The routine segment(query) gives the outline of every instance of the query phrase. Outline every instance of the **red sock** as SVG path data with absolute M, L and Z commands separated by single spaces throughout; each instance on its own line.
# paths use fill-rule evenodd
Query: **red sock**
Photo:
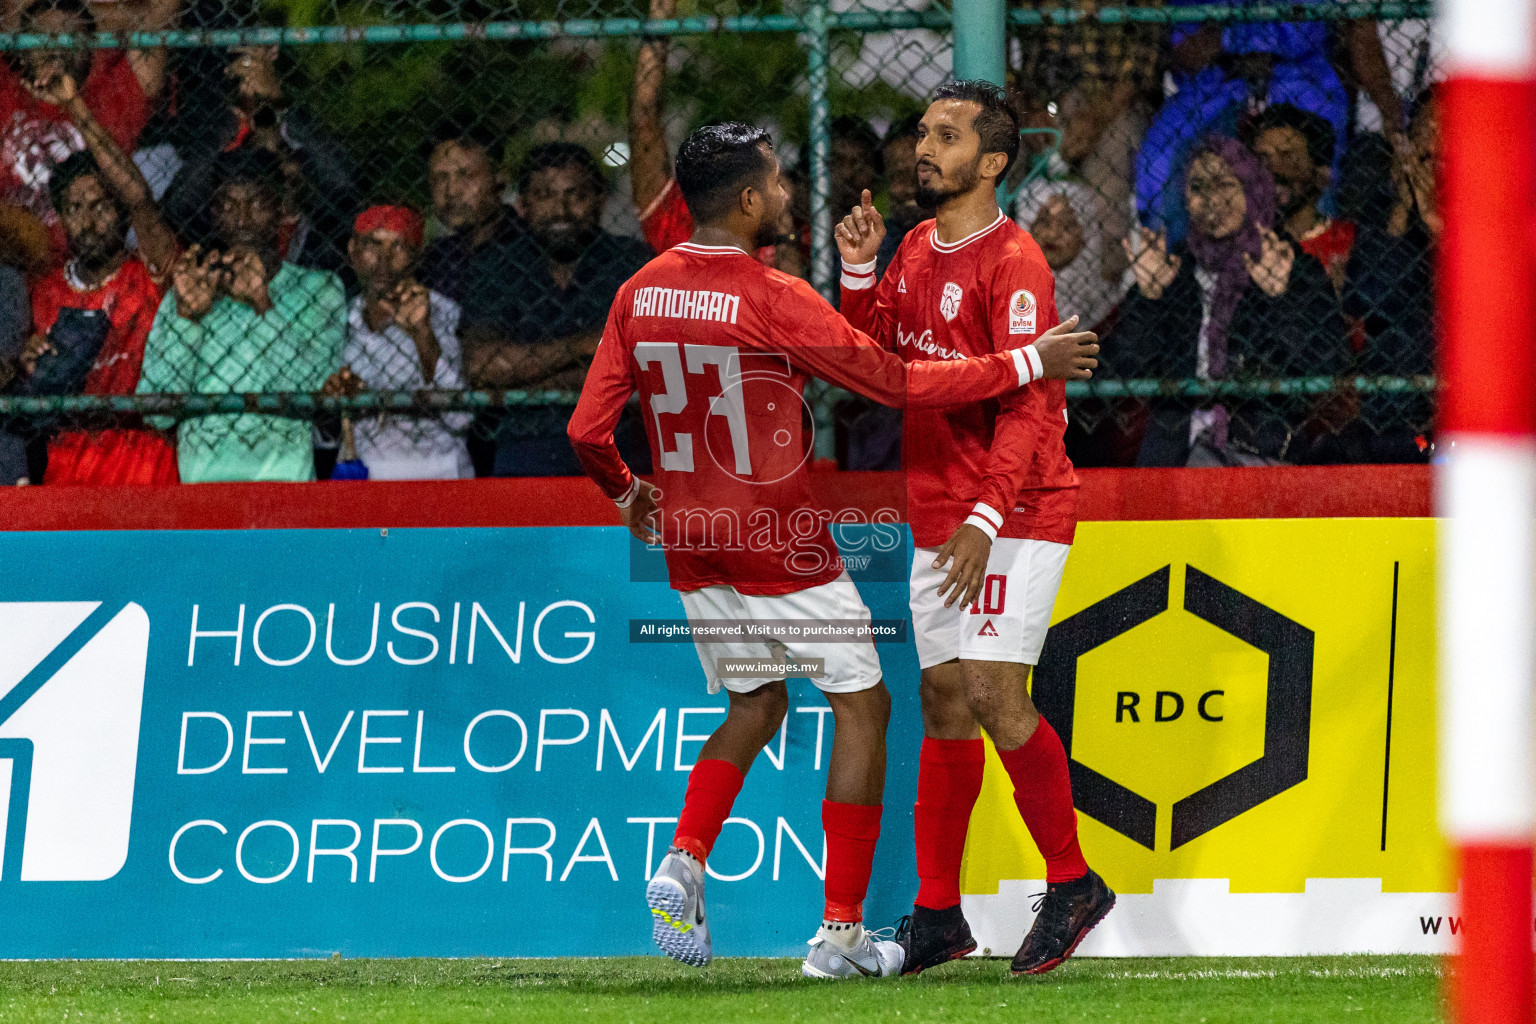
M 822 807 L 823 826 L 827 844 L 824 890 L 825 894 L 824 920 L 856 923 L 864 918 L 862 905 L 871 875 L 873 858 L 880 831 L 882 807 L 840 803 L 824 799 Z
M 725 760 L 707 759 L 697 762 L 690 773 L 683 809 L 680 814 L 673 842 L 674 846 L 689 853 L 703 865 L 716 841 L 744 781 L 744 774 L 733 764 Z
M 946 909 L 960 904 L 960 875 L 968 824 L 982 786 L 984 762 L 983 740 L 946 740 L 925 737 L 921 746 L 917 800 L 914 810 L 917 867 L 920 883 L 916 905 L 933 910 Z
M 999 751 L 999 756 L 1013 783 L 1016 803 L 1030 833 L 1046 862 L 1048 883 L 1068 882 L 1084 876 L 1088 870 L 1078 842 L 1076 815 L 1072 799 L 1067 757 L 1058 735 L 1042 717 L 1035 732 L 1025 744 L 1012 751 Z

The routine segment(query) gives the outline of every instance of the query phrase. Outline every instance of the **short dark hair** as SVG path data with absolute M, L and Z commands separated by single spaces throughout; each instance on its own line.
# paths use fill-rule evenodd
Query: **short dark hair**
M 100 169 L 97 162 L 88 151 L 77 151 L 54 167 L 48 185 L 50 201 L 55 210 L 61 210 L 64 196 L 70 186 L 83 177 L 96 176 L 100 182 Z
M 450 143 L 464 149 L 478 149 L 484 152 L 493 167 L 501 158 L 502 142 L 499 136 L 489 127 L 477 122 L 466 124 L 456 120 L 446 120 L 436 125 L 430 133 L 425 156 L 429 159 L 439 146 Z
M 210 198 L 229 185 L 254 185 L 269 189 L 276 197 L 282 197 L 285 191 L 286 183 L 281 158 L 269 150 L 248 145 L 229 151 L 219 153 L 214 159 L 212 168 Z
M 86 0 L 32 0 L 21 9 L 20 21 L 25 25 L 38 15 L 53 12 L 61 13 L 78 18 L 86 23 L 91 33 L 96 31 L 96 19 Z
M 687 204 L 697 222 L 712 221 L 724 215 L 737 200 L 742 188 L 752 185 L 764 188 L 769 164 L 762 152 L 763 147 L 772 147 L 772 139 L 768 131 L 760 127 L 742 122 L 723 122 L 698 128 L 686 138 L 678 152 L 675 168 L 677 182 Z
M 973 126 L 980 136 L 980 153 L 1003 153 L 1009 158 L 998 180 L 1005 178 L 1015 163 L 1019 151 L 1021 126 L 1016 112 L 1002 89 L 992 83 L 980 80 L 954 80 L 938 87 L 933 96 L 933 101 L 952 100 L 977 103 L 981 108 L 975 117 Z
M 518 192 L 525 192 L 529 187 L 533 174 L 541 170 L 575 168 L 581 171 L 597 194 L 605 195 L 607 191 L 607 182 L 600 163 L 585 147 L 569 142 L 550 142 L 533 147 L 522 162 L 518 177 Z
M 1251 148 L 1263 132 L 1279 128 L 1287 128 L 1297 131 L 1305 140 L 1309 158 L 1315 166 L 1332 167 L 1336 150 L 1337 140 L 1334 128 L 1325 118 L 1289 103 L 1279 103 L 1268 107 L 1247 125 L 1243 141 Z

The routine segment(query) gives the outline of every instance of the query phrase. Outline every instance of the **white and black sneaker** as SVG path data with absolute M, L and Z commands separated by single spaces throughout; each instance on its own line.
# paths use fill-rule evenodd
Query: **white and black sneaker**
M 690 966 L 703 967 L 712 961 L 712 950 L 705 914 L 703 868 L 693 857 L 674 847 L 670 849 L 647 886 L 646 896 L 653 922 L 653 940 L 664 953 L 673 959 Z
M 896 942 L 873 936 L 864 930 L 861 924 L 855 924 L 849 929 L 839 929 L 836 935 L 824 925 L 809 943 L 812 948 L 802 966 L 802 974 L 809 978 L 825 979 L 859 977 L 886 977 L 900 974 L 904 956 L 903 948 Z

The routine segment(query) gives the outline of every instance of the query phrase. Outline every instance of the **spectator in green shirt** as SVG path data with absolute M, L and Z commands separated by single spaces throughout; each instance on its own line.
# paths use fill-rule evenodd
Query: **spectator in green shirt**
M 317 392 L 340 365 L 345 339 L 345 298 L 341 282 L 332 272 L 302 269 L 279 258 L 283 180 L 280 160 L 269 151 L 246 147 L 218 156 L 212 204 L 216 248 L 205 252 L 193 245 L 174 267 L 171 292 L 161 302 L 147 345 L 139 393 L 234 393 Z M 303 481 L 315 478 L 310 423 L 307 419 L 247 414 L 202 416 L 181 421 L 178 430 L 178 463 L 182 482 L 247 481 Z

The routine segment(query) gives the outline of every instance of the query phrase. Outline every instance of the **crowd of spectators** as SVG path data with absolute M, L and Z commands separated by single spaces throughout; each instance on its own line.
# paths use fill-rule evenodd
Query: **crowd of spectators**
M 636 236 L 611 226 L 610 169 L 590 148 L 567 140 L 532 145 L 508 172 L 505 137 L 446 122 L 424 150 L 426 210 L 375 191 L 368 172 L 290 87 L 278 47 L 240 46 L 223 52 L 215 73 L 179 78 L 165 50 L 30 49 L 0 62 L 0 393 L 28 396 L 499 390 L 563 393 L 579 390 L 617 288 L 654 254 L 689 238 L 693 223 L 671 172 L 665 92 L 670 44 L 650 37 L 640 43 L 628 112 L 626 168 Z M 1439 136 L 1432 88 L 1405 104 L 1393 83 L 1374 21 L 1196 26 L 1080 23 L 1035 30 L 1014 51 L 1013 96 L 1031 133 L 1008 199 L 1010 212 L 1034 236 L 1056 277 L 1056 306 L 1102 334 L 1102 377 L 1207 382 L 1429 374 L 1432 364 L 1429 264 L 1440 226 L 1432 186 Z M 339 460 L 377 480 L 579 474 L 564 431 L 570 405 L 552 400 L 477 413 L 423 409 L 311 418 L 247 409 L 190 416 L 55 415 L 0 430 L 0 483 L 101 484 L 315 479 Z M 1425 457 L 1432 411 L 1426 394 L 1340 385 L 1323 394 L 1122 398 L 1079 402 L 1068 442 L 1079 464 L 1210 465 L 1418 460 Z M 881 270 L 905 235 L 928 216 L 915 192 L 918 112 L 875 125 L 852 115 L 834 119 L 829 168 L 833 209 L 851 206 L 870 187 L 887 218 Z M 0 0 L 5 27 L 50 34 L 175 26 L 184 0 Z M 848 469 L 900 468 L 900 414 L 854 400 L 837 407 L 837 458 Z M 757 258 L 787 274 L 809 275 L 810 177 L 803 154 L 789 164 L 793 195 L 776 239 Z M 197 110 L 197 126 L 171 142 L 145 136 L 152 117 Z M 647 464 L 642 422 L 626 416 L 617 439 L 634 465 Z M 1364 129 L 1358 108 L 1369 101 L 1381 128 Z M 677 0 L 651 0 L 652 16 L 671 16 Z M 218 95 L 187 95 L 196 82 Z

